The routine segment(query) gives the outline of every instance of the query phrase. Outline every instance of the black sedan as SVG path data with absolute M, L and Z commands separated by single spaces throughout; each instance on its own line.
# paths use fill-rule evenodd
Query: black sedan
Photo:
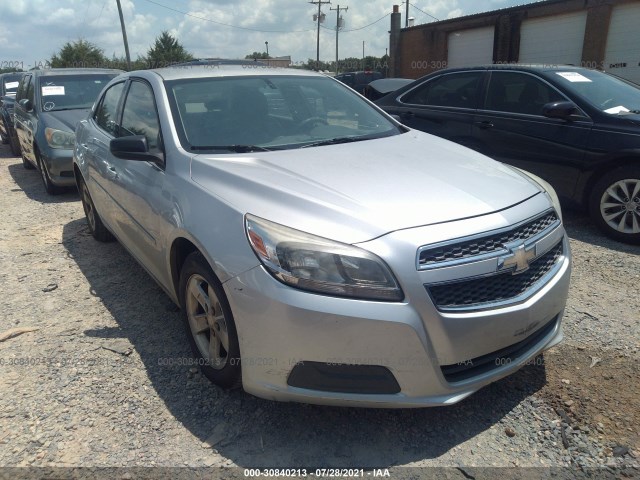
M 602 72 L 571 66 L 543 66 L 494 65 L 478 67 L 442 70 L 424 77 L 380 99 L 376 103 L 389 113 L 398 115 L 407 126 L 452 140 L 499 160 L 534 173 L 550 183 L 564 199 L 588 208 L 592 219 L 607 235 L 624 242 L 640 244 L 640 86 Z

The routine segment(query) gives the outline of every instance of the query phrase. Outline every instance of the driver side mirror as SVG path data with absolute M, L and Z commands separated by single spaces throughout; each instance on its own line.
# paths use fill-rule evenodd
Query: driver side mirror
M 580 112 L 578 108 L 573 102 L 567 101 L 562 101 L 558 102 L 551 102 L 544 105 L 542 111 L 543 115 L 549 118 L 553 118 L 565 120 L 569 120 L 581 117 Z
M 114 156 L 125 160 L 146 161 L 157 163 L 163 163 L 163 158 L 156 154 L 150 152 L 146 136 L 142 135 L 134 135 L 115 138 L 110 141 L 110 151 Z
M 25 98 L 26 99 L 23 99 L 18 102 L 25 110 L 29 112 L 33 110 L 33 106 L 31 101 L 30 100 Z

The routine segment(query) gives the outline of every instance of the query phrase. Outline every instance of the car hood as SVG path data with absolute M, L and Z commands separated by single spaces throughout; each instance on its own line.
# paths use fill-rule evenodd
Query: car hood
M 74 133 L 78 122 L 86 118 L 90 109 L 74 109 L 72 110 L 67 110 L 42 112 L 41 117 L 44 122 L 49 127 L 67 131 Z
M 445 222 L 487 214 L 507 208 L 540 193 L 540 187 L 509 168 L 460 145 L 417 131 L 411 131 L 401 135 L 353 143 L 289 150 L 246 154 L 200 155 L 192 157 L 191 174 L 195 182 L 243 213 L 249 213 L 302 231 L 348 243 L 363 242 L 396 230 Z

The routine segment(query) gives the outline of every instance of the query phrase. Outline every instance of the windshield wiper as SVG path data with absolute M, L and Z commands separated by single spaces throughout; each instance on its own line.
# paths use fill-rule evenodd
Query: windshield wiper
M 268 152 L 273 150 L 271 149 L 254 145 L 223 145 L 221 146 L 191 146 L 191 150 L 223 150 L 232 151 L 238 153 L 248 153 L 257 151 L 264 152 Z
M 91 107 L 67 107 L 63 108 L 54 108 L 50 110 L 44 110 L 47 112 L 62 111 L 75 110 L 79 110 L 88 109 Z
M 336 138 L 315 142 L 302 145 L 300 148 L 316 147 L 317 146 L 331 145 L 361 141 L 368 139 L 367 137 L 336 137 Z

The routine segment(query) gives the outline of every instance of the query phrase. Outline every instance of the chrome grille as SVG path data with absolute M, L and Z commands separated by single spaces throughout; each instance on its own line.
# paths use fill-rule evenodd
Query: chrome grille
M 548 212 L 547 214 L 509 230 L 461 242 L 428 248 L 420 251 L 418 263 L 419 267 L 428 267 L 435 266 L 440 263 L 460 260 L 481 255 L 490 254 L 503 250 L 508 243 L 519 240 L 525 241 L 542 232 L 559 221 L 555 212 Z
M 424 285 L 439 310 L 448 310 L 464 308 L 481 308 L 486 304 L 493 304 L 508 301 L 521 295 L 530 288 L 554 267 L 563 256 L 563 245 L 562 241 L 548 252 L 531 262 L 529 269 L 519 274 L 504 273 L 496 275 L 437 285 Z

